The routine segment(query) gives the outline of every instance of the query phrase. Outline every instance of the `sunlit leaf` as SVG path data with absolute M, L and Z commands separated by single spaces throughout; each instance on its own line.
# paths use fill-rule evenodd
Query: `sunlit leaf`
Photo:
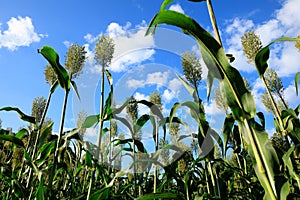
M 288 41 L 296 41 L 299 39 L 288 37 L 281 37 L 283 38 L 279 38 L 272 41 L 267 45 L 264 47 L 256 54 L 255 59 L 255 63 L 258 73 L 259 71 L 259 76 L 263 76 L 268 67 L 268 63 L 267 63 L 269 59 L 270 55 L 270 47 L 273 43 L 277 42 Z
M 49 63 L 52 67 L 57 76 L 58 80 L 59 83 L 62 88 L 66 90 L 70 90 L 70 82 L 69 75 L 65 68 L 61 66 L 61 65 L 59 61 L 59 56 L 55 50 L 52 47 L 48 46 L 43 46 L 43 48 L 42 49 L 38 49 L 38 53 L 41 53 Z

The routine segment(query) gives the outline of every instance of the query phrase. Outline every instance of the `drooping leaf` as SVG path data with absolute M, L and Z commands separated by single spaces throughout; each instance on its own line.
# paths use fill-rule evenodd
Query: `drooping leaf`
M 25 121 L 35 124 L 36 121 L 34 117 L 24 114 L 19 108 L 13 107 L 4 107 L 0 109 L 0 111 L 13 111 L 17 112 L 22 120 Z
M 79 100 L 80 100 L 80 97 L 77 86 L 75 81 L 71 80 L 71 84 Z
M 244 94 L 249 92 L 245 85 L 239 72 L 229 64 L 228 59 L 224 51 L 224 50 L 211 34 L 204 30 L 199 24 L 189 17 L 181 13 L 175 11 L 165 10 L 161 10 L 152 20 L 147 31 L 147 35 L 157 26 L 163 23 L 176 26 L 182 29 L 184 33 L 188 34 L 196 38 L 199 45 L 202 56 L 209 70 L 209 74 L 214 78 L 217 78 L 220 82 L 220 86 L 226 98 L 228 105 L 232 111 L 233 116 L 239 123 L 239 128 L 243 129 L 242 134 L 248 137 L 249 150 L 252 154 L 253 162 L 256 162 L 256 173 L 265 190 L 265 197 L 271 199 L 276 199 L 278 193 L 276 190 L 274 178 L 274 171 L 271 170 L 278 167 L 278 158 L 276 153 L 269 141 L 268 143 L 265 137 L 266 133 L 256 130 L 248 124 L 252 121 L 251 116 L 254 110 L 251 106 L 245 108 L 242 102 L 242 98 Z M 250 111 L 249 114 L 246 110 Z
M 28 134 L 28 130 L 24 128 L 22 128 L 22 130 L 21 128 L 15 136 L 16 138 L 21 139 L 22 139 L 22 137 L 27 134 Z
M 144 105 L 145 105 L 150 108 L 151 112 L 156 115 L 162 120 L 164 118 L 162 113 L 158 106 L 149 101 L 145 100 L 141 100 L 136 102 Z
M 59 56 L 55 50 L 52 47 L 48 46 L 43 46 L 43 48 L 42 49 L 38 49 L 38 53 L 41 53 L 49 63 L 52 67 L 56 75 L 57 75 L 58 81 L 61 87 L 66 90 L 70 90 L 70 85 L 71 85 L 68 72 L 66 70 L 60 63 L 59 60 Z
M 141 141 L 134 139 L 134 143 L 137 148 L 140 152 L 147 153 L 146 148 L 145 148 L 143 143 Z M 111 142 L 116 142 L 115 145 L 116 146 L 122 144 L 122 145 L 125 144 L 132 143 L 133 141 L 133 139 L 131 138 L 127 139 L 120 140 L 122 139 L 116 139 Z
M 21 139 L 18 138 L 14 136 L 10 135 L 8 135 L 0 134 L 0 140 L 8 141 L 11 142 L 16 145 L 20 147 L 25 148 L 24 144 Z
M 277 39 L 276 39 L 272 41 L 267 45 L 264 47 L 256 54 L 255 59 L 255 63 L 258 73 L 259 71 L 259 76 L 262 77 L 267 69 L 268 67 L 268 63 L 267 63 L 269 59 L 270 55 L 270 47 L 273 43 L 277 42 L 288 41 L 296 41 L 299 39 L 288 37 L 282 37 Z
M 136 122 L 135 127 L 135 132 L 139 132 L 143 126 L 147 123 L 150 118 L 150 115 L 146 114 L 142 115 Z
M 280 200 L 286 200 L 288 195 L 289 195 L 291 188 L 291 187 L 288 181 L 285 183 L 284 184 L 281 189 L 280 196 Z
M 160 9 L 161 10 L 163 10 L 175 0 L 164 0 L 164 1 L 161 6 Z

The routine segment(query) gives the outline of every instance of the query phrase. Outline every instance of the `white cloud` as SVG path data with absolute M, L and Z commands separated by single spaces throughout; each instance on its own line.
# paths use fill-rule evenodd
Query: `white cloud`
M 128 52 L 119 57 L 115 59 L 114 58 L 110 67 L 111 71 L 116 72 L 122 72 L 127 70 L 130 66 L 139 64 L 141 62 L 151 58 L 155 51 L 152 49 L 149 50 L 145 49 L 144 50 L 140 50 L 136 51 Z
M 64 41 L 63 43 L 68 49 L 71 45 L 71 42 L 69 41 Z
M 179 12 L 184 14 L 185 13 L 181 6 L 178 4 L 174 4 L 170 6 L 169 10 L 171 10 Z
M 168 70 L 167 72 L 155 72 L 147 75 L 146 83 L 147 82 L 149 84 L 156 84 L 158 88 L 162 86 L 167 86 L 169 74 Z
M 224 113 L 222 110 L 218 108 L 216 103 L 214 99 L 209 102 L 204 102 L 204 109 L 206 114 L 214 116 L 215 115 L 225 114 Z
M 298 11 L 300 6 L 300 1 L 296 0 L 283 0 L 282 3 L 282 7 L 274 12 L 273 17 L 266 21 L 258 24 L 254 24 L 252 20 L 247 19 L 237 18 L 233 19 L 230 23 L 225 29 L 226 33 L 230 34 L 230 38 L 226 40 L 227 45 L 229 50 L 226 51 L 229 53 L 233 53 L 236 59 L 236 60 L 233 64 L 234 66 L 242 71 L 251 72 L 256 69 L 248 64 L 247 63 L 242 51 L 241 40 L 241 36 L 248 30 L 255 30 L 255 33 L 259 35 L 263 45 L 267 45 L 271 40 L 284 36 L 289 36 L 294 37 L 299 34 L 300 24 L 300 12 Z M 270 66 L 278 71 L 278 75 L 282 77 L 285 76 L 289 76 L 300 70 L 300 58 L 297 51 L 294 47 L 293 43 L 288 44 L 286 43 L 278 48 L 278 44 L 272 46 L 270 61 Z
M 36 33 L 33 26 L 31 18 L 27 17 L 23 17 L 25 18 L 19 16 L 18 18 L 13 17 L 7 22 L 8 28 L 8 29 L 2 32 L 0 29 L 0 48 L 5 47 L 13 51 L 17 49 L 18 47 L 23 46 L 28 46 L 32 43 L 35 42 L 39 42 L 42 37 L 46 37 L 46 35 Z
M 174 91 L 171 91 L 167 89 L 165 90 L 164 91 L 162 97 L 165 102 L 166 103 L 172 102 L 170 101 L 173 100 L 176 96 L 176 95 Z
M 285 43 L 279 46 L 281 53 L 278 55 L 276 52 L 276 50 L 272 50 L 271 52 L 270 65 L 271 67 L 275 68 L 276 71 L 279 77 L 283 77 L 293 75 L 297 72 L 300 71 L 300 54 L 294 46 L 294 43 L 288 42 L 290 43 Z
M 138 106 L 138 110 L 139 116 L 141 116 L 145 114 L 149 114 L 149 107 L 146 106 L 142 104 L 139 104 Z M 149 102 L 150 97 L 147 95 L 137 92 L 134 94 L 134 98 L 137 100 L 148 100 Z
M 88 34 L 84 36 L 84 38 L 88 43 L 92 43 L 96 42 L 97 38 L 98 37 L 95 37 L 92 35 L 88 33 Z
M 129 30 L 132 24 L 128 23 L 123 27 L 116 23 L 111 23 L 107 29 L 107 33 L 114 39 L 115 47 L 114 57 L 112 61 L 111 70 L 115 72 L 119 72 L 126 71 L 131 65 L 135 65 L 140 63 L 146 60 L 150 59 L 155 52 L 153 49 L 154 45 L 154 40 L 153 36 L 149 36 L 145 37 L 147 26 L 146 22 L 142 20 L 142 23 L 136 26 L 131 30 Z
M 277 18 L 281 23 L 284 27 L 288 28 L 288 29 L 286 33 L 290 34 L 293 36 L 295 36 L 295 34 L 299 34 L 299 30 L 300 26 L 299 22 L 300 20 L 300 11 L 299 13 L 300 1 L 298 0 L 286 0 L 285 2 L 284 0 L 283 7 L 279 10 L 277 12 Z
M 259 35 L 261 40 L 264 45 L 267 45 L 270 41 L 283 35 L 283 31 L 280 26 L 280 22 L 276 19 L 272 19 L 260 25 L 256 28 L 256 34 L 258 34 Z
M 149 100 L 150 99 L 149 95 L 142 94 L 142 93 L 137 92 L 134 94 L 134 98 L 139 101 L 140 100 Z
M 289 103 L 289 107 L 294 108 L 299 105 L 300 100 L 300 96 L 298 95 L 297 97 L 296 93 L 296 89 L 294 85 L 289 85 L 284 91 L 284 97 L 287 101 Z
M 234 18 L 227 27 L 225 31 L 230 36 L 226 41 L 227 46 L 228 44 L 228 48 L 227 52 L 234 55 L 235 59 L 233 66 L 242 71 L 249 72 L 249 73 L 254 71 L 255 67 L 246 62 L 248 61 L 247 60 L 245 56 L 244 57 L 243 48 L 241 42 L 241 38 L 244 33 L 254 27 L 254 24 L 252 20 L 241 19 L 239 18 Z
M 132 28 L 132 24 L 128 22 L 123 26 L 115 22 L 110 23 L 107 28 L 106 33 L 114 40 L 115 48 L 113 57 L 110 68 L 111 72 L 122 72 L 127 70 L 131 66 L 135 66 L 146 60 L 151 59 L 151 58 L 155 52 L 154 47 L 154 40 L 153 36 L 149 36 L 145 37 L 145 35 L 147 28 L 147 24 L 144 20 L 141 23 Z M 87 42 L 91 44 L 97 41 L 97 38 L 90 34 L 87 34 L 84 38 Z M 102 71 L 94 68 L 93 72 L 97 73 Z
M 140 88 L 145 86 L 145 84 L 144 80 L 141 80 L 131 79 L 126 82 L 128 87 L 128 88 L 132 89 L 130 88 L 135 89 Z
M 168 88 L 172 90 L 173 92 L 178 93 L 182 85 L 181 81 L 177 78 L 173 78 L 175 79 L 170 80 L 168 86 Z

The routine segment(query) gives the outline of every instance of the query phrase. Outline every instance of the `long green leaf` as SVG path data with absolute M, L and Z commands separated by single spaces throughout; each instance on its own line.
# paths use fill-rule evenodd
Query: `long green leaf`
M 52 67 L 56 75 L 57 75 L 58 81 L 61 87 L 66 90 L 70 90 L 71 84 L 70 80 L 69 75 L 65 68 L 63 67 L 62 66 L 59 61 L 59 56 L 55 50 L 52 47 L 48 46 L 43 46 L 42 49 L 38 49 L 38 53 L 41 53 L 50 64 Z
M 20 147 L 25 148 L 24 144 L 21 139 L 18 138 L 14 136 L 10 135 L 8 135 L 0 134 L 0 141 L 3 140 L 3 141 L 7 141 L 11 142 L 16 145 Z
M 277 39 L 276 39 L 272 41 L 258 52 L 255 57 L 255 63 L 258 73 L 259 71 L 259 76 L 261 77 L 263 76 L 265 72 L 268 67 L 268 63 L 267 63 L 269 59 L 270 55 L 270 47 L 273 43 L 277 42 L 290 41 L 297 41 L 300 39 L 288 37 L 282 37 Z
M 148 35 L 153 29 L 152 28 L 164 23 L 176 26 L 182 29 L 184 33 L 186 33 L 196 38 L 201 50 L 202 56 L 209 70 L 209 74 L 219 80 L 221 89 L 224 93 L 229 107 L 231 108 L 234 118 L 240 122 L 239 125 L 242 129 L 243 126 L 247 127 L 243 133 L 248 137 L 249 141 L 247 141 L 252 151 L 252 156 L 259 167 L 256 171 L 260 181 L 264 187 L 266 193 L 266 197 L 270 197 L 270 199 L 275 199 L 277 195 L 272 167 L 279 167 L 277 155 L 273 156 L 273 149 L 272 145 L 268 143 L 262 144 L 264 141 L 259 139 L 259 133 L 250 126 L 250 122 L 252 119 L 255 112 L 255 107 L 252 107 L 254 101 L 252 95 L 248 95 L 249 92 L 245 86 L 242 78 L 239 72 L 229 64 L 228 59 L 223 49 L 217 41 L 194 20 L 184 14 L 168 10 L 162 10 L 152 19 L 147 32 Z M 251 102 L 250 105 L 243 105 L 247 101 Z M 264 151 L 267 149 L 272 151 Z
M 0 109 L 0 111 L 13 111 L 17 112 L 22 120 L 25 121 L 35 124 L 36 121 L 34 117 L 24 114 L 19 108 L 13 107 L 4 107 Z

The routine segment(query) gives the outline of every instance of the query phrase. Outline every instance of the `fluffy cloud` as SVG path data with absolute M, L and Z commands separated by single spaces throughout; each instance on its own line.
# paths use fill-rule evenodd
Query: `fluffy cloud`
M 106 32 L 114 41 L 115 49 L 110 69 L 113 72 L 123 72 L 127 70 L 130 66 L 137 65 L 146 60 L 150 59 L 155 52 L 153 48 L 154 48 L 154 40 L 153 36 L 149 36 L 145 37 L 145 34 L 147 29 L 147 25 L 145 21 L 142 21 L 142 23 L 132 28 L 131 23 L 127 23 L 123 26 L 117 23 L 113 22 L 108 25 Z M 84 38 L 88 43 L 92 44 L 96 42 L 97 38 L 90 34 L 87 34 Z M 100 68 L 93 66 L 92 72 L 97 72 L 102 71 L 94 68 Z
M 128 88 L 133 89 L 141 88 L 145 86 L 145 82 L 146 81 L 142 80 L 131 79 L 126 82 L 127 84 Z
M 287 101 L 289 103 L 289 107 L 294 108 L 299 105 L 300 100 L 300 96 L 298 95 L 297 97 L 296 93 L 296 89 L 294 85 L 289 85 L 284 91 L 284 97 Z
M 232 19 L 225 29 L 226 33 L 230 34 L 230 38 L 225 41 L 228 46 L 227 52 L 233 53 L 236 58 L 236 60 L 233 65 L 242 71 L 250 73 L 256 69 L 247 63 L 244 55 L 242 50 L 241 41 L 241 36 L 247 31 L 251 29 L 256 31 L 254 32 L 259 35 L 263 45 L 267 45 L 271 41 L 279 37 L 286 36 L 290 36 L 294 37 L 299 34 L 300 24 L 299 25 L 300 17 L 300 13 L 297 8 L 300 7 L 300 1 L 296 0 L 284 0 L 281 8 L 274 12 L 273 18 L 260 24 L 254 24 L 252 20 L 239 18 Z M 293 44 L 288 45 L 283 44 L 278 51 L 274 52 L 274 44 L 272 47 L 270 62 L 270 65 L 278 71 L 279 77 L 288 76 L 300 70 L 299 62 L 300 64 L 300 58 L 297 51 L 293 46 Z
M 184 14 L 185 13 L 181 6 L 178 4 L 174 4 L 170 6 L 169 10 L 171 10 L 179 12 Z
M 158 89 L 161 86 L 167 86 L 169 74 L 168 70 L 167 72 L 155 72 L 147 75 L 147 80 L 145 81 L 149 84 L 157 84 Z
M 115 72 L 119 72 L 126 71 L 131 65 L 138 64 L 146 60 L 151 58 L 151 56 L 156 52 L 152 49 L 154 46 L 154 37 L 150 36 L 145 37 L 146 30 L 148 26 L 144 20 L 140 25 L 138 25 L 131 30 L 129 30 L 132 24 L 128 23 L 124 26 L 122 26 L 116 23 L 112 23 L 107 27 L 107 32 L 114 40 L 115 44 L 115 48 L 114 57 L 112 61 L 111 70 Z
M 164 99 L 165 103 L 168 103 L 172 101 L 170 100 L 173 100 L 176 96 L 175 92 L 173 91 L 171 91 L 167 89 L 165 90 L 164 91 L 162 97 Z
M 23 46 L 28 46 L 32 43 L 35 42 L 39 42 L 42 37 L 45 37 L 45 35 L 39 34 L 35 32 L 32 22 L 31 18 L 27 17 L 23 17 L 25 18 L 19 16 L 18 18 L 12 17 L 8 22 L 7 21 L 8 29 L 2 32 L 0 29 L 0 48 L 5 47 L 13 51 L 17 49 L 18 47 Z

